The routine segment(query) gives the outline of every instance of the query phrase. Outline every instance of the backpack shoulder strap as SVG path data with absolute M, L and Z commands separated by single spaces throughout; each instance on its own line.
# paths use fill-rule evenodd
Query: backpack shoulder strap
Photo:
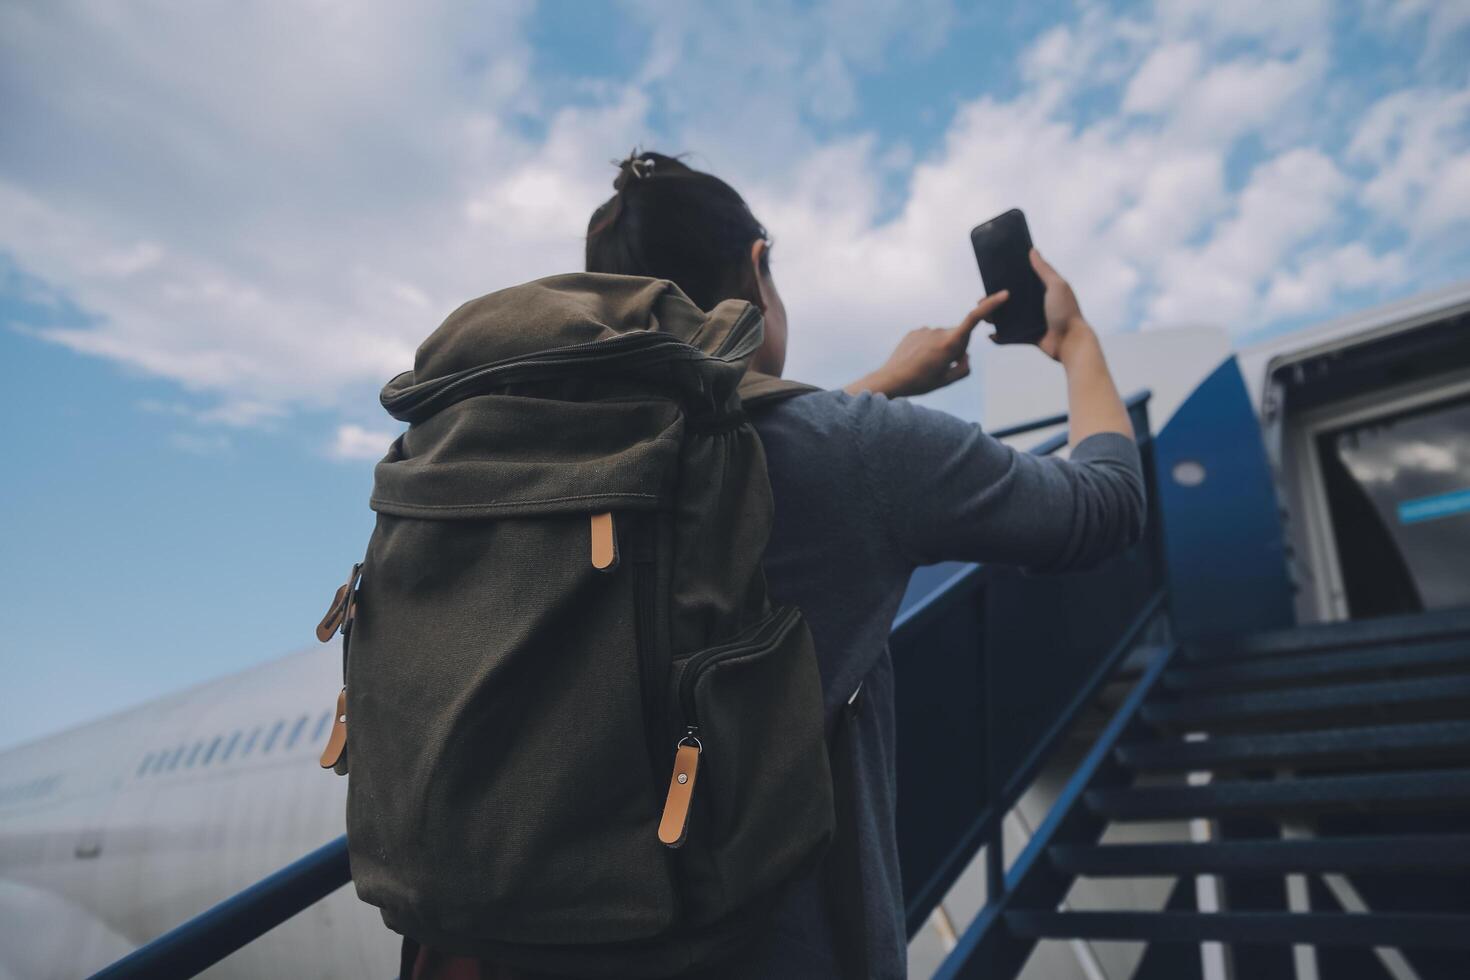
M 862 684 L 839 710 L 835 728 L 827 739 L 836 814 L 834 834 L 821 867 L 820 875 L 841 974 L 848 980 L 870 980 L 866 903 L 863 894 L 862 859 L 857 826 L 858 794 L 855 779 L 853 733 L 861 707 Z
M 739 392 L 743 408 L 749 409 L 765 407 L 803 394 L 824 390 L 816 386 L 784 379 L 753 371 L 747 371 L 739 386 Z

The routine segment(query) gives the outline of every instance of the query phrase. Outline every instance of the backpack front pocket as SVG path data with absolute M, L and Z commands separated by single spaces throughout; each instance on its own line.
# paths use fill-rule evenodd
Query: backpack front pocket
M 672 685 L 679 713 L 678 749 L 663 826 L 678 827 L 677 813 L 671 821 L 668 807 L 688 805 L 687 822 L 680 835 L 661 835 L 664 845 L 678 847 L 690 924 L 712 921 L 763 897 L 790 875 L 790 868 L 814 861 L 833 833 L 832 787 L 823 729 L 821 686 L 809 630 L 794 606 L 776 610 L 729 642 L 685 656 L 674 663 Z M 690 776 L 692 788 L 682 800 L 680 773 Z

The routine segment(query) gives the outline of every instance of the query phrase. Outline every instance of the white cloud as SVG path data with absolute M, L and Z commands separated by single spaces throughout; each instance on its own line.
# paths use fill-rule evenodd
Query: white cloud
M 1209 239 L 1197 248 L 1176 250 L 1160 257 L 1161 287 L 1149 306 L 1150 321 L 1157 324 L 1206 318 L 1239 329 L 1259 328 L 1259 291 L 1272 276 L 1289 267 L 1296 249 L 1329 228 L 1351 184 L 1326 155 L 1314 150 L 1292 150 L 1257 167 L 1238 199 L 1232 214 L 1215 227 Z
M 169 436 L 169 444 L 175 448 L 192 455 L 203 456 L 216 456 L 229 453 L 233 449 L 233 444 L 229 437 L 221 433 L 175 432 Z
M 1179 41 L 1161 46 L 1150 54 L 1130 80 L 1123 96 L 1122 109 L 1127 112 L 1151 113 L 1165 109 L 1175 104 L 1188 85 L 1197 80 L 1203 56 L 1202 46 L 1196 41 Z
M 1407 275 L 1405 260 L 1401 254 L 1376 255 L 1361 243 L 1353 242 L 1303 261 L 1296 270 L 1284 270 L 1273 276 L 1263 299 L 1262 310 L 1268 317 L 1293 316 L 1324 308 L 1338 293 L 1355 293 L 1400 283 Z
M 524 85 L 526 55 L 517 31 L 518 5 L 499 4 L 506 29 L 473 39 L 488 68 L 476 74 L 463 70 L 467 37 L 452 13 L 400 8 L 194 5 L 148 19 L 112 16 L 86 5 L 59 4 L 0 10 L 0 70 L 28 84 L 7 86 L 8 165 L 0 183 L 0 243 L 30 274 L 64 287 L 79 306 L 102 317 L 97 325 L 44 331 L 47 337 L 81 352 L 111 358 L 219 399 L 208 417 L 231 425 L 272 418 L 292 404 L 333 405 L 352 387 L 381 381 L 407 364 L 419 337 L 460 300 L 523 270 L 523 237 L 513 227 L 482 231 L 463 222 L 461 193 L 491 159 L 501 168 L 535 149 L 507 135 L 499 119 Z
M 386 453 L 389 446 L 398 435 L 393 431 L 369 429 L 355 424 L 344 424 L 337 428 L 330 454 L 335 458 L 348 461 L 367 460 L 378 460 Z
M 1327 156 L 1314 149 L 1296 149 L 1258 166 L 1239 197 L 1235 216 L 1218 229 L 1204 250 L 1204 258 L 1255 277 L 1276 266 L 1291 246 L 1311 237 L 1330 224 L 1338 213 L 1337 204 L 1350 189 L 1350 182 Z
M 520 2 L 472 17 L 431 6 L 193 6 L 143 21 L 72 4 L 0 9 L 0 71 L 11 132 L 0 176 L 0 249 L 101 319 L 92 325 L 46 331 L 50 340 L 172 380 L 211 403 L 193 414 L 206 424 L 269 425 L 300 406 L 343 410 L 409 364 L 416 344 L 463 299 L 516 281 L 580 266 L 586 218 L 610 192 L 611 160 L 656 132 L 662 149 L 685 150 L 743 190 L 777 239 L 775 274 L 793 316 L 791 373 L 832 385 L 869 370 L 911 326 L 955 321 L 981 292 L 965 235 L 973 223 L 1017 204 L 1027 211 L 1036 240 L 1077 286 L 1088 314 L 1104 329 L 1208 320 L 1254 329 L 1267 318 L 1330 311 L 1343 297 L 1405 282 L 1416 242 L 1463 228 L 1470 217 L 1465 89 L 1413 85 L 1378 101 L 1340 154 L 1319 139 L 1323 108 L 1335 106 L 1325 3 L 1167 1 L 1127 17 L 1085 2 L 1072 22 L 1046 31 L 1017 56 L 1019 91 L 960 103 L 937 146 L 920 154 L 857 127 L 825 129 L 861 117 L 861 77 L 896 54 L 916 58 L 941 46 L 956 20 L 949 4 L 882 2 L 856 13 L 836 1 L 802 8 L 774 5 L 628 7 L 650 45 L 641 67 L 627 79 L 596 82 L 575 106 L 555 105 L 532 71 Z M 1347 240 L 1343 213 L 1360 201 L 1410 235 L 1403 249 L 1384 253 Z M 349 458 L 377 457 L 391 435 L 344 423 L 329 451 Z M 897 209 L 891 206 L 893 168 L 906 175 Z
M 1281 120 L 1283 108 L 1315 82 L 1319 82 L 1327 64 L 1319 51 L 1311 48 L 1290 59 L 1236 59 L 1213 67 L 1181 93 L 1174 125 L 1217 144 L 1227 143 L 1244 134 Z
M 1413 24 L 1422 23 L 1427 41 L 1424 52 L 1425 60 L 1432 60 L 1440 56 L 1458 57 L 1463 61 L 1463 33 L 1470 24 L 1470 0 L 1367 0 L 1366 6 L 1376 29 L 1380 25 L 1391 31 L 1400 31 Z
M 1470 90 L 1412 88 L 1383 97 L 1365 114 L 1348 147 L 1349 159 L 1373 167 L 1375 171 L 1363 188 L 1363 201 L 1385 220 L 1426 236 L 1435 235 L 1470 222 Z
M 1213 0 L 1156 0 L 1155 12 L 1162 29 L 1169 34 L 1190 33 L 1216 41 L 1231 41 L 1247 39 L 1263 42 L 1270 50 L 1283 51 L 1314 43 L 1325 35 L 1329 28 L 1330 9 L 1327 0 L 1235 0 L 1226 4 Z
M 1051 108 L 1060 106 L 1079 93 L 1121 82 L 1136 66 L 1138 60 L 1158 38 L 1154 25 L 1118 15 L 1095 4 L 1082 4 L 1076 21 L 1057 25 L 1045 32 L 1017 58 L 1019 71 L 1037 104 Z

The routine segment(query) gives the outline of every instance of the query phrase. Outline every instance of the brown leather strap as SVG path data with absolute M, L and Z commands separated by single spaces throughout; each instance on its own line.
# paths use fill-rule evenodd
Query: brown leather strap
M 325 615 L 316 628 L 316 636 L 322 642 L 327 642 L 336 631 L 343 626 L 351 614 L 355 589 L 360 576 L 361 563 L 355 563 L 346 582 L 338 588 Z
M 821 873 L 829 917 L 844 980 L 867 980 L 870 976 L 866 911 L 863 895 L 862 858 L 857 832 L 857 793 L 854 758 L 854 729 L 860 712 L 862 688 L 861 684 L 841 709 L 828 743 L 832 775 L 836 821 L 834 836 L 826 855 Z
M 347 729 L 346 702 L 346 687 L 344 686 L 339 693 L 336 704 L 336 712 L 328 740 L 320 758 L 320 766 L 324 769 L 334 769 L 342 755 L 345 746 Z
M 696 744 L 686 740 L 680 744 L 676 753 L 675 763 L 658 833 L 660 841 L 671 848 L 676 848 L 682 845 L 687 834 L 689 813 L 698 767 L 700 747 Z
M 590 521 L 591 549 L 591 562 L 593 567 L 601 571 L 608 571 L 616 566 L 618 558 L 615 530 L 611 511 L 592 515 Z
M 327 642 L 340 626 L 344 618 L 348 591 L 348 585 L 344 584 L 338 588 L 325 615 L 316 628 L 316 635 L 320 642 Z

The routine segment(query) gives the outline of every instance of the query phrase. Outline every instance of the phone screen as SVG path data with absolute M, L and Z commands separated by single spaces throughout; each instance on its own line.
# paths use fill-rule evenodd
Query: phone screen
M 1000 343 L 1036 343 L 1044 336 L 1046 329 L 1044 310 L 1044 285 L 1031 265 L 1029 255 L 1032 243 L 1024 214 L 1018 209 L 1012 209 L 974 228 L 970 235 L 986 293 L 991 294 L 1003 289 L 1010 291 L 1009 299 L 989 317 L 996 327 L 996 340 Z

